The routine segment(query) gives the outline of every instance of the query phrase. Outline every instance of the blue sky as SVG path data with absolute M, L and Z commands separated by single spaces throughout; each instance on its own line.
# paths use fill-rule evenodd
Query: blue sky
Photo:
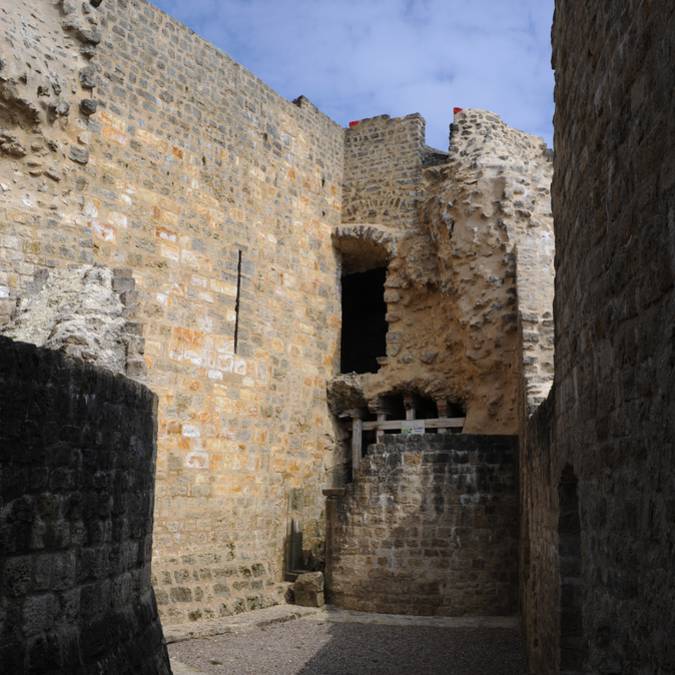
M 453 106 L 485 108 L 498 113 L 509 125 L 544 137 L 552 145 L 553 77 L 550 65 L 550 31 L 554 0 L 150 0 L 254 72 L 280 94 L 291 99 L 303 94 L 334 120 L 344 125 L 350 120 L 386 113 L 395 116 L 419 111 L 427 121 L 427 143 L 445 150 Z

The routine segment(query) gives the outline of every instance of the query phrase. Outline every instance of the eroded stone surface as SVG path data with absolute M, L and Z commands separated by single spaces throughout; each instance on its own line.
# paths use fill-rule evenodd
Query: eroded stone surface
M 19 300 L 12 320 L 0 329 L 1 334 L 16 340 L 63 351 L 84 361 L 120 373 L 126 372 L 127 358 L 127 346 L 125 306 L 113 286 L 114 276 L 112 270 L 99 266 L 84 266 L 71 269 L 46 270 L 36 278 L 32 289 Z
M 322 607 L 325 605 L 324 588 L 324 576 L 322 572 L 309 572 L 298 575 L 298 576 L 292 587 L 294 603 L 304 607 Z
M 422 169 L 427 148 L 417 138 L 421 121 L 416 115 L 398 119 L 374 118 L 347 132 L 347 169 L 366 183 L 380 202 L 396 202 L 397 189 L 417 180 L 416 196 L 420 206 L 415 219 L 401 223 L 387 219 L 378 209 L 367 213 L 359 197 L 345 190 L 346 214 L 354 212 L 361 218 L 384 218 L 385 227 L 361 225 L 364 248 L 370 240 L 387 244 L 391 227 L 397 229 L 396 247 L 389 245 L 389 260 L 385 291 L 388 325 L 386 360 L 376 374 L 361 374 L 351 381 L 369 402 L 392 391 L 411 391 L 436 399 L 460 403 L 467 411 L 465 431 L 479 433 L 514 433 L 518 431 L 521 389 L 530 407 L 544 398 L 550 386 L 553 370 L 552 316 L 553 238 L 550 205 L 551 155 L 543 140 L 508 127 L 495 114 L 478 110 L 466 110 L 455 117 L 448 162 Z M 405 163 L 384 163 L 383 155 L 395 153 L 390 144 L 404 137 Z M 361 259 L 344 247 L 342 260 Z M 330 389 L 333 393 L 345 387 L 341 376 Z M 378 143 L 378 150 L 369 151 L 370 143 Z
M 43 0 L 34 4 L 2 0 L 0 4 L 0 21 L 4 46 L 0 63 L 0 154 L 15 159 L 25 158 L 26 169 L 33 176 L 48 175 L 50 162 L 62 161 L 65 150 L 72 139 L 68 136 L 69 115 L 78 108 L 78 99 L 88 99 L 83 90 L 92 90 L 96 85 L 92 67 L 87 64 L 101 38 L 98 10 L 93 4 L 71 0 Z M 94 114 L 96 108 L 89 102 L 79 106 L 82 114 L 88 116 Z M 77 162 L 86 164 L 86 160 L 74 145 L 69 154 Z

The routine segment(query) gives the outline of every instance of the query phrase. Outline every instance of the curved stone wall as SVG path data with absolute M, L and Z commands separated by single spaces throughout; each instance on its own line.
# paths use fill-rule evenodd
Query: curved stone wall
M 355 478 L 333 509 L 329 503 L 328 600 L 337 606 L 362 611 L 424 615 L 507 615 L 516 612 L 518 549 L 518 514 L 515 460 L 516 436 L 495 436 L 426 434 L 418 436 L 387 435 L 382 444 L 370 445 Z
M 119 375 L 86 365 L 60 353 L 0 337 L 0 672 L 127 673 L 171 673 L 150 579 L 155 453 L 156 398 L 147 388 Z

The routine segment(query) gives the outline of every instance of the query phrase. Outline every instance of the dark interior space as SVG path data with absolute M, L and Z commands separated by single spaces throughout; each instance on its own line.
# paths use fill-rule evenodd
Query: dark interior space
M 438 417 L 438 408 L 436 402 L 431 398 L 423 396 L 416 396 L 414 400 L 415 414 L 416 419 L 433 419 Z
M 380 396 L 380 404 L 382 408 L 386 413 L 387 419 L 394 420 L 401 420 L 406 419 L 404 400 L 402 394 L 390 394 L 392 395 Z
M 349 274 L 342 277 L 342 325 L 341 348 L 341 372 L 345 373 L 354 372 L 358 373 L 377 372 L 378 368 L 377 358 L 386 354 L 386 337 L 387 327 L 384 297 L 385 268 L 378 268 L 369 271 Z

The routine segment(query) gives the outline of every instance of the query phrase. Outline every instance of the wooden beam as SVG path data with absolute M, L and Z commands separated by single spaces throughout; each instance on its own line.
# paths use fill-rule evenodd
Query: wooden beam
M 362 455 L 362 444 L 363 422 L 359 417 L 354 417 L 352 420 L 352 478 L 354 479 L 357 471 L 359 467 Z
M 462 429 L 465 422 L 465 418 L 437 418 L 433 419 L 424 419 L 426 429 L 440 429 L 455 428 Z M 400 430 L 404 420 L 380 420 L 378 414 L 378 420 L 362 422 L 362 427 L 363 431 L 374 430 L 381 431 L 390 430 Z

